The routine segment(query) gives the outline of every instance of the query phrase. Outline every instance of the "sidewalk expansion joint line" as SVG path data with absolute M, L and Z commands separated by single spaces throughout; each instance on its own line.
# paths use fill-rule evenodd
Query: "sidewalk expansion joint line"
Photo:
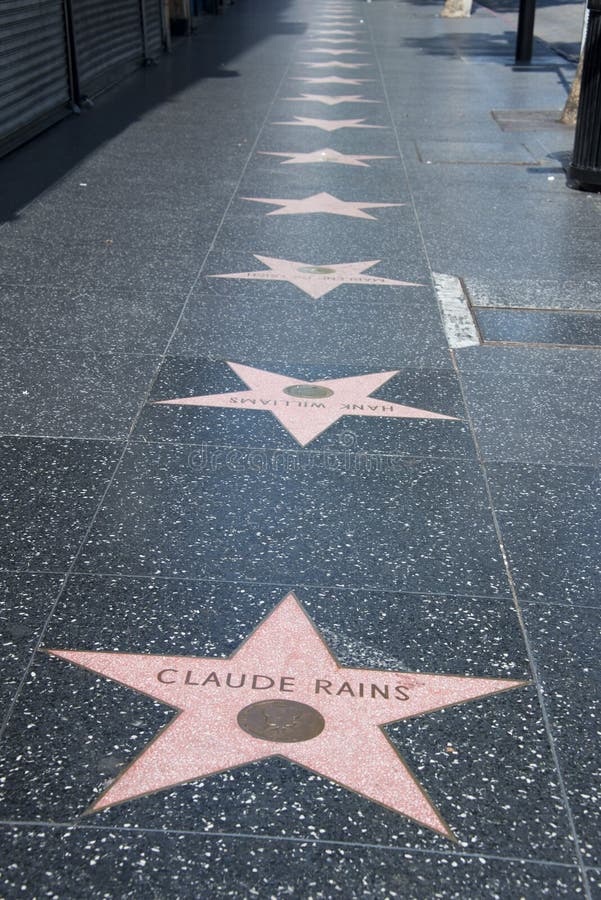
M 528 348 L 576 351 L 583 350 L 592 350 L 597 351 L 601 350 L 601 345 L 597 344 L 568 344 L 562 343 L 558 344 L 554 343 L 538 341 L 514 341 L 492 340 L 483 339 L 482 344 L 484 346 L 519 348 Z
M 559 861 L 516 856 L 510 856 L 456 849 L 445 850 L 416 847 L 410 845 L 396 846 L 366 842 L 317 838 L 310 836 L 306 837 L 239 832 L 204 832 L 191 829 L 163 828 L 156 827 L 91 824 L 89 819 L 66 822 L 52 822 L 32 820 L 21 820 L 0 819 L 0 827 L 56 829 L 81 832 L 95 831 L 108 832 L 118 832 L 129 836 L 154 834 L 161 835 L 167 834 L 215 840 L 231 839 L 289 843 L 305 845 L 332 846 L 343 848 L 367 849 L 397 853 L 480 859 L 560 868 L 578 871 L 578 864 Z
M 175 581 L 238 585 L 246 587 L 253 586 L 275 587 L 288 590 L 305 588 L 330 591 L 365 592 L 399 595 L 399 594 L 422 597 L 440 597 L 456 599 L 488 600 L 492 602 L 510 601 L 514 598 L 509 594 L 481 594 L 475 593 L 463 594 L 455 592 L 438 592 L 425 588 L 421 591 L 401 588 L 388 588 L 377 585 L 366 585 L 350 586 L 336 583 L 328 584 L 299 581 L 272 581 L 254 580 L 246 578 L 233 579 L 178 575 L 163 576 L 154 574 L 150 575 L 144 573 L 132 574 L 113 572 L 91 572 L 79 570 L 69 573 L 70 577 L 89 577 L 117 579 Z
M 494 602 L 512 600 L 511 594 L 500 594 L 459 593 L 455 591 L 442 592 L 429 589 L 417 590 L 402 588 L 389 588 L 371 585 L 357 585 L 351 586 L 333 583 L 317 583 L 295 580 L 295 582 L 255 580 L 243 577 L 230 579 L 226 578 L 183 575 L 167 575 L 139 573 L 132 573 L 76 570 L 69 573 L 71 578 L 80 578 L 125 579 L 145 581 L 174 581 L 198 583 L 275 587 L 290 591 L 292 587 L 323 590 L 343 590 L 353 592 L 372 592 L 390 594 L 402 594 L 425 597 L 440 597 L 460 599 L 487 600 Z M 66 573 L 52 570 L 9 569 L 0 567 L 0 572 L 11 575 L 27 574 L 38 575 L 50 575 L 66 577 Z M 537 600 L 531 602 L 545 602 Z
M 288 447 L 280 446 L 272 447 L 215 443 L 187 443 L 182 441 L 148 440 L 141 438 L 132 438 L 129 443 L 139 446 L 191 449 L 200 451 L 204 449 L 224 452 L 231 451 L 252 454 L 262 453 L 265 458 L 284 455 L 301 457 L 304 459 L 312 457 L 318 458 L 324 456 L 348 459 L 351 469 L 353 461 L 365 460 L 365 462 L 392 461 L 410 466 L 412 462 L 428 462 L 437 463 L 466 461 L 467 457 L 461 453 L 441 455 L 403 455 L 389 451 L 365 450 L 341 450 L 329 449 L 316 450 L 306 446 L 296 446 Z M 223 460 L 223 466 L 227 468 L 233 464 Z M 316 465 L 307 467 L 307 470 L 320 468 Z M 209 470 L 213 467 L 209 462 L 204 468 Z M 25 437 L 39 437 L 39 435 L 25 435 Z M 115 439 L 114 443 L 119 443 L 123 439 Z M 382 398 L 375 398 L 386 403 Z M 320 467 L 326 469 L 327 465 Z M 18 437 L 24 435 L 12 435 Z

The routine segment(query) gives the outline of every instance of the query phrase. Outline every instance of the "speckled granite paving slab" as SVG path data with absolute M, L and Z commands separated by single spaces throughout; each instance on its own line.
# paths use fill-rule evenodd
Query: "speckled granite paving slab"
M 285 283 L 272 292 L 268 282 L 263 283 L 266 297 L 257 292 L 254 296 L 231 281 L 230 292 L 223 296 L 209 291 L 193 293 L 168 348 L 171 356 L 200 357 L 216 360 L 239 359 L 252 360 L 255 366 L 274 367 L 296 362 L 300 365 L 327 366 L 333 363 L 346 365 L 350 368 L 361 364 L 384 369 L 392 365 L 450 371 L 452 361 L 441 330 L 437 308 L 418 294 L 410 302 L 404 293 L 401 303 L 372 301 L 368 310 L 362 297 L 344 299 L 338 292 L 330 295 L 326 303 L 317 304 L 307 297 L 293 296 Z M 423 333 L 426 321 L 429 329 L 425 339 Z M 137 340 L 144 341 L 143 330 Z
M 511 565 L 518 593 L 521 599 L 537 599 L 597 606 L 599 602 L 600 574 L 597 552 L 601 519 L 599 515 L 601 484 L 599 469 L 591 466 L 495 464 L 489 467 L 489 477 L 501 532 Z
M 515 614 L 510 601 L 400 595 L 385 596 L 363 591 L 304 589 L 288 596 L 283 588 L 184 581 L 76 577 L 62 597 L 43 643 L 64 660 L 41 654 L 6 735 L 1 766 L 8 776 L 1 803 L 6 816 L 15 819 L 75 822 L 91 804 L 116 802 L 102 790 L 122 791 L 133 775 L 132 758 L 146 759 L 147 796 L 128 798 L 86 820 L 93 827 L 167 828 L 178 831 L 244 833 L 386 846 L 449 849 L 441 828 L 453 828 L 461 849 L 496 855 L 530 856 L 534 847 L 547 859 L 570 863 L 571 854 L 549 754 Z M 319 754 L 319 739 L 285 745 L 252 741 L 254 752 L 277 753 L 269 759 L 239 759 L 230 771 L 205 776 L 190 769 L 180 785 L 169 755 L 152 769 L 153 736 L 172 721 L 162 740 L 179 725 L 166 703 L 169 690 L 185 691 L 179 702 L 192 711 L 202 695 L 201 710 L 221 697 L 238 708 L 274 693 L 265 684 L 277 677 L 280 702 L 298 699 L 324 710 L 327 740 L 335 742 L 347 711 L 356 719 L 355 735 L 364 716 L 363 747 L 370 739 L 369 718 L 381 703 L 384 717 L 409 716 L 386 730 L 393 747 L 406 763 L 392 755 L 384 764 L 389 792 L 404 763 L 415 772 L 431 799 L 423 798 L 449 824 L 420 827 L 399 809 L 386 808 L 361 795 L 373 790 L 368 780 L 342 787 L 333 783 L 342 748 L 319 761 L 309 755 L 298 767 L 300 749 Z M 413 717 L 407 711 L 431 672 L 457 675 L 466 699 L 459 705 Z M 288 647 L 283 670 L 272 647 L 307 628 L 303 645 L 317 643 L 299 669 Z M 51 701 L 43 718 L 36 714 L 24 747 L 21 728 L 31 719 L 40 688 Z M 400 699 L 387 694 L 393 671 L 405 673 Z M 467 692 L 501 691 L 511 684 L 515 689 L 469 703 Z M 125 666 L 110 678 L 98 678 L 98 667 L 120 664 Z M 165 690 L 161 704 L 140 695 L 140 691 Z M 208 716 L 205 728 L 217 739 L 219 719 Z M 156 670 L 153 688 L 135 679 Z M 237 739 L 234 723 L 222 753 Z M 338 659 L 339 674 L 329 668 L 330 653 Z M 537 784 L 535 801 L 530 781 L 535 768 Z M 499 809 L 497 795 L 513 798 Z M 161 777 L 172 783 L 160 791 Z M 364 752 L 358 743 L 352 755 Z
M 482 454 L 488 461 L 595 466 L 600 462 L 601 438 L 598 397 L 601 386 L 601 354 L 591 351 L 526 348 L 514 349 L 496 347 L 478 348 L 477 358 L 468 350 L 457 351 L 457 357 L 466 402 Z
M 598 736 L 595 732 L 594 722 L 598 719 L 598 711 L 601 698 L 597 673 L 597 660 L 599 655 L 600 615 L 599 610 L 585 606 L 572 607 L 542 603 L 526 603 L 524 607 L 526 627 L 533 649 L 539 675 L 550 714 L 557 747 L 562 758 L 572 809 L 583 835 L 582 848 L 588 863 L 598 866 L 601 859 L 601 843 L 599 839 L 599 829 L 594 823 L 599 814 L 599 785 L 597 776 L 598 752 Z
M 101 498 L 109 483 L 122 451 L 122 445 L 100 441 L 73 441 L 32 438 L 3 437 L 0 441 L 0 459 L 5 479 L 2 488 L 3 505 L 0 514 L 0 556 L 2 569 L 15 572 L 31 570 L 65 572 L 74 559 L 85 536 Z
M 494 595 L 506 590 L 505 576 L 483 481 L 470 460 L 406 460 L 390 457 L 378 461 L 359 454 L 338 455 L 334 458 L 297 450 L 293 458 L 270 450 L 244 451 L 226 446 L 206 447 L 134 443 L 128 451 L 108 493 L 77 566 L 81 571 L 138 574 L 166 574 L 266 581 L 349 585 Z
M 192 896 L 201 884 L 216 895 L 241 897 L 254 892 L 293 892 L 325 898 L 339 891 L 356 898 L 431 897 L 433 891 L 442 896 L 462 900 L 466 891 L 492 897 L 500 891 L 534 895 L 541 890 L 555 897 L 574 897 L 582 893 L 582 883 L 576 871 L 569 867 L 546 866 L 468 856 L 404 852 L 400 855 L 376 848 L 339 847 L 306 840 L 299 844 L 283 840 L 259 841 L 248 838 L 218 837 L 211 838 L 162 832 L 134 834 L 129 831 L 83 829 L 75 830 L 9 827 L 2 834 L 3 860 L 12 859 L 3 878 L 9 899 L 22 896 L 24 890 L 43 890 L 66 896 L 88 896 L 100 886 L 105 896 L 143 897 L 150 891 Z

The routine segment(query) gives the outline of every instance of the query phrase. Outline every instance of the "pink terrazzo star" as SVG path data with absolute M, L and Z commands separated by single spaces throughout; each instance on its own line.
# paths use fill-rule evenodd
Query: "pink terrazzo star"
M 365 43 L 365 41 L 350 36 L 345 38 L 318 37 L 314 38 L 309 37 L 306 43 L 317 44 L 333 44 L 337 45 L 346 44 L 350 44 Z
M 320 53 L 328 55 L 336 56 L 349 55 L 349 54 L 354 55 L 359 54 L 363 55 L 367 55 L 368 51 L 352 49 L 341 49 L 319 48 L 315 48 L 310 50 L 307 50 L 307 52 L 316 53 Z
M 364 155 L 354 155 L 341 153 L 330 148 L 324 148 L 311 152 L 288 153 L 271 151 L 257 151 L 262 155 L 268 155 L 286 158 L 280 165 L 299 164 L 307 164 L 330 163 L 360 167 L 369 167 L 367 160 L 391 159 L 396 157 L 388 156 Z
M 374 81 L 374 79 L 346 78 L 334 75 L 334 76 L 311 77 L 291 76 L 291 80 L 296 80 L 311 84 L 334 84 L 359 85 Z
M 353 38 L 357 36 L 360 32 L 353 30 L 341 29 L 329 28 L 327 29 L 321 29 L 313 31 L 312 34 L 317 35 L 342 35 Z
M 269 411 L 301 446 L 305 446 L 344 416 L 362 416 L 383 418 L 440 419 L 458 421 L 455 417 L 373 398 L 369 396 L 396 375 L 398 371 L 371 373 L 365 375 L 321 380 L 312 382 L 228 361 L 229 366 L 250 389 L 245 391 L 187 397 L 158 401 L 157 405 L 176 405 Z
M 377 264 L 380 260 L 375 260 L 338 264 L 311 265 L 307 263 L 263 256 L 255 254 L 255 258 L 267 266 L 268 270 L 258 270 L 246 272 L 216 274 L 207 277 L 214 278 L 253 280 L 282 281 L 289 282 L 314 299 L 319 299 L 343 284 L 425 287 L 423 284 L 362 274 L 368 269 Z
M 309 101 L 318 102 L 326 105 L 333 106 L 345 103 L 361 103 L 374 104 L 384 102 L 379 100 L 366 99 L 360 95 L 324 95 L 307 93 L 303 93 L 298 97 L 284 97 L 283 100 L 296 102 Z
M 371 64 L 365 63 L 351 63 L 334 60 L 335 61 L 303 62 L 302 65 L 309 68 L 335 68 L 355 69 L 368 67 Z
M 247 197 L 241 197 L 242 200 L 270 205 L 281 207 L 265 214 L 269 216 L 315 214 L 326 214 L 372 220 L 377 219 L 364 210 L 405 206 L 405 203 L 343 201 L 326 192 L 322 192 L 302 199 L 294 199 Z
M 91 806 L 89 813 L 269 757 L 283 757 L 448 838 L 455 837 L 383 730 L 381 726 L 523 686 L 525 681 L 341 667 L 293 593 L 288 594 L 229 658 L 221 658 L 61 650 L 53 649 L 45 652 L 133 689 L 179 711 L 168 724 L 122 772 Z
M 271 123 L 275 125 L 286 125 L 312 127 L 318 128 L 328 132 L 332 132 L 346 128 L 375 129 L 387 128 L 381 125 L 366 124 L 364 119 L 351 119 L 345 120 L 341 119 L 333 120 L 300 116 L 295 116 L 293 121 L 280 121 Z

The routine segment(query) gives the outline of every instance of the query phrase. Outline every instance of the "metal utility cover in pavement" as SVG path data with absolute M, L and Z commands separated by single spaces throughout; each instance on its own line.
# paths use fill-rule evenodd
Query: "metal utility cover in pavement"
M 502 131 L 511 132 L 548 130 L 563 131 L 572 127 L 564 124 L 560 121 L 562 109 L 546 110 L 511 109 L 491 110 L 492 117 Z
M 475 308 L 476 317 L 485 342 L 541 344 L 584 347 L 601 347 L 601 313 L 589 312 L 565 312 L 561 311 Z
M 418 158 L 425 163 L 478 164 L 530 164 L 537 163 L 537 159 L 523 143 L 510 139 L 503 142 L 435 141 L 421 141 L 416 143 Z

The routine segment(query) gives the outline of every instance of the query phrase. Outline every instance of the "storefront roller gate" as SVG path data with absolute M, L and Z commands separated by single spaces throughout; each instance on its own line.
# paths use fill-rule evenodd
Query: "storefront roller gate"
M 162 0 L 1 0 L 0 5 L 0 155 L 4 154 L 79 106 L 83 100 L 92 97 L 140 65 L 159 56 L 164 42 Z

